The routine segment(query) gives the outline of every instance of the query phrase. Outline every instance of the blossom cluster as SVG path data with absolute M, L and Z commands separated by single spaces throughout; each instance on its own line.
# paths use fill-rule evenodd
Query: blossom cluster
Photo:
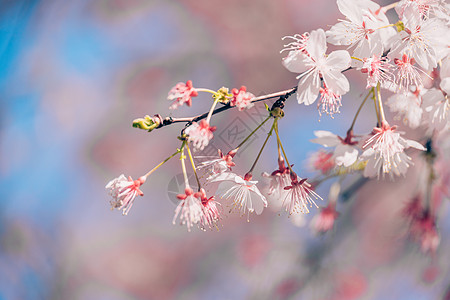
M 378 180 L 396 180 L 406 174 L 416 161 L 420 160 L 418 197 L 406 209 L 412 238 L 420 242 L 423 252 L 435 251 L 439 242 L 435 210 L 447 193 L 449 173 L 446 167 L 450 132 L 449 112 L 450 108 L 450 5 L 441 0 L 403 0 L 384 7 L 371 0 L 337 0 L 337 6 L 343 17 L 327 30 L 319 29 L 284 37 L 282 65 L 290 72 L 297 74 L 298 85 L 292 89 L 257 97 L 244 87 L 229 89 L 225 87 L 215 90 L 195 87 L 191 81 L 177 83 L 170 91 L 167 98 L 171 102 L 170 109 L 174 110 L 184 105 L 190 106 L 197 102 L 194 98 L 203 92 L 211 95 L 211 106 L 208 112 L 192 118 L 163 118 L 159 115 L 135 120 L 132 126 L 150 131 L 175 123 L 186 123 L 178 139 L 182 141 L 179 149 L 136 182 L 122 175 L 106 185 L 113 199 L 111 205 L 127 214 L 136 197 L 144 194 L 138 189 L 154 171 L 174 156 L 179 156 L 184 177 L 185 193 L 177 196 L 179 202 L 172 222 L 186 225 L 189 231 L 195 226 L 202 229 L 217 228 L 226 207 L 249 219 L 252 213 L 261 214 L 266 207 L 271 206 L 292 216 L 308 213 L 323 199 L 314 191 L 324 181 L 333 179 L 327 203 L 310 223 L 316 233 L 324 233 L 334 228 L 339 213 L 336 209 L 341 192 L 342 178 L 349 175 Z M 295 94 L 298 104 L 309 106 L 317 101 L 318 113 L 333 116 L 348 106 L 343 97 L 352 89 L 347 72 L 352 72 L 364 81 L 366 95 L 359 106 L 351 108 L 356 112 L 347 132 L 341 135 L 327 131 L 314 131 L 315 138 L 310 140 L 325 147 L 310 155 L 309 164 L 318 175 L 310 181 L 298 175 L 289 162 L 280 137 L 278 125 L 286 114 L 290 96 Z M 206 148 L 214 136 L 213 115 L 236 107 L 240 111 L 252 109 L 256 101 L 267 101 L 278 98 L 267 111 L 267 118 L 257 126 L 247 138 L 226 153 L 219 150 L 218 156 L 207 158 L 192 155 Z M 243 174 L 234 172 L 236 154 L 255 132 L 267 122 L 272 125 L 262 146 L 248 172 Z M 276 141 L 278 154 L 273 161 L 279 165 L 273 172 L 260 172 L 269 184 L 263 189 L 254 178 L 254 170 L 267 143 L 271 139 Z M 371 102 L 374 127 L 370 132 L 357 132 L 356 122 L 363 106 Z M 186 162 L 191 164 L 199 189 L 194 192 L 188 180 Z M 219 184 L 217 190 L 209 197 L 203 187 L 213 183 Z M 386 13 L 395 9 L 396 17 L 391 21 Z M 327 51 L 329 44 L 343 48 L 331 52 Z M 401 127 L 414 135 L 414 139 L 407 138 Z M 390 119 L 385 107 L 395 116 Z M 198 177 L 197 172 L 205 172 L 206 176 Z

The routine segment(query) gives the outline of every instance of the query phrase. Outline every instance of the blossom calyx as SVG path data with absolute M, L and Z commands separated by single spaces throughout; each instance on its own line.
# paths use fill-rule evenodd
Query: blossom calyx
M 217 92 L 213 94 L 213 98 L 217 101 L 222 103 L 227 104 L 233 96 L 233 94 L 229 93 L 229 89 L 225 87 L 221 87 Z

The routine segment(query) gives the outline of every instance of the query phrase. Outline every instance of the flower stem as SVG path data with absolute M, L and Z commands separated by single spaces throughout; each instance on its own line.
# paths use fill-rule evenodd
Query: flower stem
M 265 147 L 268 141 L 272 134 L 273 128 L 274 130 L 274 126 L 275 120 L 274 122 L 260 150 L 252 166 L 248 172 L 249 173 L 251 173 L 254 169 Z
M 216 94 L 216 91 L 210 90 L 212 89 L 202 88 L 196 88 L 194 89 L 198 92 L 207 92 L 212 94 Z
M 151 170 L 146 174 L 142 177 L 148 178 L 147 177 L 150 175 L 155 171 L 161 166 L 172 158 L 177 154 L 181 152 L 180 148 L 179 150 L 178 148 L 177 151 L 167 158 L 160 163 Z
M 267 118 L 246 137 L 235 149 L 236 150 L 240 148 L 245 142 L 247 142 L 250 137 L 259 129 L 272 117 L 270 116 L 267 117 Z
M 373 87 L 372 89 L 372 98 L 374 102 L 375 108 L 377 119 L 378 125 L 381 126 L 381 122 L 379 113 L 378 108 L 376 97 L 376 95 Z
M 397 25 L 395 24 L 390 24 L 385 26 L 384 26 L 374 29 L 377 30 L 382 29 L 390 27 L 393 27 Z
M 379 108 L 381 120 L 382 123 L 386 121 L 382 102 L 381 95 L 380 83 L 378 81 L 377 88 L 377 95 Z M 381 122 L 380 125 L 381 127 Z
M 278 119 L 275 119 L 274 126 L 275 131 L 277 138 L 277 140 L 283 153 L 285 159 L 289 169 L 291 172 L 291 174 L 295 174 L 293 170 L 292 169 L 291 164 L 289 162 L 286 154 L 280 139 L 278 129 Z
M 359 107 L 354 117 L 351 125 L 349 129 L 349 131 L 354 129 L 353 128 L 354 126 L 358 116 L 363 106 L 370 95 L 371 93 L 372 95 L 373 91 L 372 89 L 366 96 Z
M 217 99 L 215 100 L 214 101 L 208 114 L 206 120 L 207 123 L 209 124 L 211 117 L 216 106 L 219 101 Z
M 193 169 L 198 186 L 198 190 L 200 191 L 201 185 L 197 174 L 195 165 L 192 154 L 191 153 L 188 143 L 186 143 L 186 147 L 189 157 L 191 165 Z
M 186 169 L 185 162 L 186 157 L 184 153 L 184 147 L 186 143 L 185 141 L 184 141 L 181 148 L 181 153 L 180 157 L 182 168 L 183 173 L 186 187 L 189 187 L 189 183 Z
M 351 57 L 351 58 L 359 61 L 363 62 L 363 60 L 359 58 L 352 56 Z

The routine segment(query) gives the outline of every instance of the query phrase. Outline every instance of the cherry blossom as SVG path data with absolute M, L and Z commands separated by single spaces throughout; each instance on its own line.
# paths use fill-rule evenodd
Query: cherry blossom
M 186 84 L 181 82 L 175 85 L 170 91 L 167 98 L 168 100 L 173 101 L 172 105 L 168 108 L 172 109 L 176 109 L 184 104 L 188 106 L 192 106 L 192 97 L 197 97 L 198 93 L 193 86 L 191 80 L 187 80 Z
M 418 127 L 421 123 L 423 110 L 421 106 L 422 102 L 422 94 L 426 91 L 417 89 L 414 93 L 410 92 L 393 94 L 392 96 L 388 98 L 387 103 L 392 112 L 398 113 L 397 118 L 402 120 L 404 124 L 405 124 L 414 129 Z
M 215 125 L 212 128 L 206 120 L 201 120 L 199 123 L 195 122 L 187 128 L 186 128 L 185 132 L 188 137 L 188 141 L 193 143 L 194 150 L 203 150 L 209 143 L 209 142 L 213 137 L 213 133 L 216 129 Z
M 373 177 L 388 174 L 389 174 L 392 180 L 395 175 L 405 175 L 410 164 L 412 164 L 411 159 L 404 151 L 406 148 L 412 147 L 421 150 L 426 150 L 422 145 L 415 141 L 402 138 L 401 133 L 396 131 L 396 126 L 389 126 L 388 122 L 383 122 L 381 128 L 374 128 L 372 134 L 367 139 L 363 147 L 366 150 L 362 153 L 361 158 L 363 160 L 367 160 L 367 164 L 364 170 L 364 177 Z
M 241 86 L 240 90 L 234 89 L 232 91 L 233 97 L 230 102 L 231 107 L 232 106 L 236 106 L 237 107 L 239 111 L 241 111 L 245 109 L 249 109 L 253 107 L 254 105 L 255 104 L 250 101 L 255 97 L 252 93 L 246 91 L 246 87 L 245 86 Z
M 267 193 L 269 198 L 273 204 L 274 208 L 278 209 L 281 208 L 282 204 L 280 200 L 285 196 L 286 192 L 284 188 L 290 184 L 290 170 L 286 166 L 283 158 L 281 156 L 278 160 L 279 167 L 271 173 L 263 172 L 262 176 L 270 179 L 270 183 L 269 188 Z
M 326 151 L 322 149 L 319 149 L 319 150 L 311 154 L 308 159 L 309 164 L 312 170 L 316 171 L 320 171 L 324 175 L 329 173 L 336 165 L 335 160 L 333 157 L 333 152 Z
M 118 210 L 122 210 L 122 215 L 127 215 L 133 204 L 136 196 L 143 196 L 143 192 L 138 188 L 146 181 L 146 177 L 143 176 L 136 180 L 133 180 L 129 175 L 128 180 L 123 174 L 118 177 L 112 180 L 107 184 L 105 188 L 109 189 L 108 194 L 113 197 L 113 200 L 109 202 L 111 203 L 112 209 L 117 208 Z
M 231 172 L 225 172 L 212 179 L 211 182 L 218 182 L 220 183 L 216 193 L 218 195 L 223 199 L 230 202 L 232 206 L 231 211 L 235 209 L 239 211 L 241 215 L 247 214 L 247 219 L 249 219 L 249 214 L 255 212 L 259 215 L 267 205 L 266 198 L 261 193 L 256 185 L 258 181 L 251 181 L 251 176 L 246 176 L 243 178 Z
M 208 198 L 204 189 L 202 187 L 199 192 L 195 193 L 195 196 L 200 199 L 203 206 L 203 210 L 204 212 L 200 221 L 202 229 L 204 229 L 207 227 L 211 228 L 216 226 L 217 222 L 221 219 L 221 204 L 214 200 L 214 196 Z
M 423 85 L 423 80 L 422 82 L 421 75 L 429 76 L 423 71 L 415 66 L 415 59 L 410 57 L 404 53 L 401 58 L 394 58 L 395 68 L 396 73 L 395 74 L 395 82 L 398 90 L 409 91 L 411 85 L 414 85 L 415 87 L 420 89 Z
M 424 253 L 430 252 L 435 253 L 437 248 L 440 243 L 440 238 L 436 226 L 435 219 L 428 211 L 424 211 L 422 215 L 418 217 L 413 219 L 410 229 L 410 233 L 411 237 L 421 245 L 421 251 Z
M 295 174 L 291 173 L 290 177 L 291 181 L 290 185 L 289 185 L 284 188 L 287 192 L 283 200 L 283 206 L 287 212 L 291 215 L 295 213 L 309 213 L 309 207 L 315 206 L 317 209 L 318 207 L 314 200 L 322 199 L 319 195 L 312 190 L 311 185 L 306 181 L 307 179 L 302 179 Z
M 202 221 L 205 217 L 203 208 L 201 200 L 199 199 L 199 195 L 192 190 L 188 185 L 185 189 L 185 194 L 180 194 L 176 196 L 180 201 L 179 205 L 177 206 L 173 220 L 173 224 L 176 224 L 176 220 L 179 215 L 181 225 L 186 225 L 189 232 L 191 230 L 192 226 Z
M 338 7 L 341 13 L 345 15 L 346 20 L 342 20 L 326 32 L 328 42 L 335 45 L 347 45 L 355 48 L 353 56 L 360 58 L 368 57 L 372 54 L 381 55 L 384 50 L 384 44 L 387 39 L 395 33 L 392 28 L 383 28 L 390 23 L 379 5 L 371 1 L 343 0 L 337 0 Z
M 327 56 L 325 55 L 327 47 L 325 33 L 322 29 L 318 29 L 311 32 L 305 48 L 307 55 L 301 51 L 290 52 L 290 55 L 283 60 L 283 64 L 289 71 L 302 74 L 297 77 L 302 77 L 299 82 L 297 92 L 297 98 L 298 102 L 307 105 L 314 103 L 320 90 L 321 78 L 323 79 L 324 85 L 338 95 L 343 95 L 349 91 L 349 83 L 347 79 L 341 72 L 349 67 L 351 59 L 349 53 L 344 50 L 334 51 Z
M 368 75 L 366 88 L 376 87 L 379 82 L 383 86 L 387 86 L 391 84 L 393 80 L 392 67 L 389 63 L 389 59 L 386 57 L 381 57 L 375 54 L 370 57 L 363 59 L 363 64 L 361 68 L 361 72 L 366 73 Z
M 340 95 L 335 93 L 330 89 L 326 87 L 322 88 L 322 86 L 319 90 L 320 94 L 320 97 L 317 106 L 320 116 L 323 112 L 332 117 L 333 117 L 333 114 L 340 113 L 340 112 L 339 108 L 343 105 L 341 104 L 342 96 Z
M 324 233 L 332 229 L 334 225 L 335 221 L 339 215 L 335 208 L 335 205 L 330 203 L 328 206 L 321 208 L 320 213 L 315 215 L 312 220 L 311 222 L 311 226 L 314 232 L 319 233 Z
M 335 147 L 333 154 L 333 158 L 337 166 L 349 167 L 354 164 L 357 160 L 358 156 L 358 151 L 356 147 L 357 142 L 353 141 L 353 136 L 350 132 L 344 140 L 342 138 L 328 131 L 313 131 L 317 138 L 310 141 L 312 142 L 320 144 L 326 147 Z
M 448 41 L 443 38 L 447 33 L 448 28 L 442 21 L 436 18 L 422 18 L 421 15 L 414 6 L 408 6 L 404 11 L 403 19 L 402 19 L 405 29 L 393 36 L 390 41 L 392 47 L 389 56 L 392 57 L 400 57 L 404 54 L 413 59 L 423 68 L 426 70 L 431 70 L 437 66 L 437 61 L 442 58 L 440 54 L 447 48 Z
M 237 149 L 231 150 L 225 156 L 219 148 L 218 150 L 219 157 L 207 157 L 212 159 L 202 162 L 198 169 L 208 169 L 208 175 L 207 181 L 210 181 L 214 177 L 226 171 L 231 171 L 231 169 L 235 164 L 232 159 L 237 154 Z M 202 157 L 195 157 L 198 158 L 204 158 Z

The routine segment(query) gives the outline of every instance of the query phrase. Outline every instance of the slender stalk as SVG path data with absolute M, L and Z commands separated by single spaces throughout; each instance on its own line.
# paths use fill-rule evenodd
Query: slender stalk
M 380 83 L 378 83 L 377 86 L 377 95 L 379 108 L 381 120 L 381 122 L 386 122 L 385 121 L 385 116 L 382 102 L 381 98 L 381 94 Z M 380 122 L 380 127 L 381 125 L 381 123 Z
M 363 60 L 359 58 L 352 56 L 351 57 L 351 58 L 359 61 L 363 62 Z
M 216 106 L 219 101 L 217 100 L 216 99 L 213 103 L 209 112 L 206 119 L 206 122 L 209 124 L 211 117 Z
M 246 137 L 235 149 L 239 149 L 245 142 L 247 142 L 250 137 L 259 129 L 272 117 L 270 116 L 267 117 L 267 118 Z
M 194 89 L 198 92 L 207 92 L 212 94 L 216 94 L 216 92 L 210 89 L 204 88 L 196 88 Z
M 149 176 L 160 167 L 165 163 L 172 158 L 177 154 L 180 153 L 181 150 L 179 149 L 177 149 L 177 151 L 167 158 L 160 163 L 151 170 L 146 174 L 143 176 L 146 178 Z
M 378 125 L 381 126 L 381 122 L 379 113 L 378 108 L 376 97 L 376 95 L 373 87 L 372 90 L 372 100 L 373 98 L 376 113 Z
M 185 143 L 184 141 L 181 150 L 181 155 L 180 157 L 182 168 L 183 173 L 186 187 L 189 187 L 189 183 L 186 169 L 185 162 L 186 157 L 184 153 L 184 149 Z
M 349 131 L 354 129 L 353 128 L 355 124 L 357 118 L 363 106 L 370 95 L 371 93 L 372 95 L 373 91 L 372 89 L 366 96 L 359 107 L 354 117 L 351 125 L 349 129 Z
M 199 192 L 200 191 L 201 185 L 197 174 L 195 165 L 192 154 L 191 153 L 188 143 L 186 143 L 186 148 L 189 156 L 190 162 L 194 172 L 198 187 Z
M 377 30 L 385 28 L 397 26 L 394 24 L 390 24 L 385 26 L 384 26 L 374 29 Z
M 278 129 L 278 120 L 276 119 L 274 124 L 275 126 L 275 131 L 277 138 L 277 140 L 279 144 L 285 159 L 289 169 L 290 169 L 291 173 L 294 174 L 294 171 L 293 171 L 290 163 L 289 162 L 286 154 L 280 139 Z
M 291 88 L 291 89 L 278 92 L 261 96 L 252 98 L 251 101 L 252 102 L 256 102 L 260 100 L 264 100 L 272 98 L 281 96 L 292 92 L 292 91 L 297 88 Z
M 273 124 L 259 152 L 252 166 L 248 172 L 249 173 L 251 173 L 254 169 L 265 147 L 268 141 L 272 134 L 272 132 L 274 128 L 274 124 Z

